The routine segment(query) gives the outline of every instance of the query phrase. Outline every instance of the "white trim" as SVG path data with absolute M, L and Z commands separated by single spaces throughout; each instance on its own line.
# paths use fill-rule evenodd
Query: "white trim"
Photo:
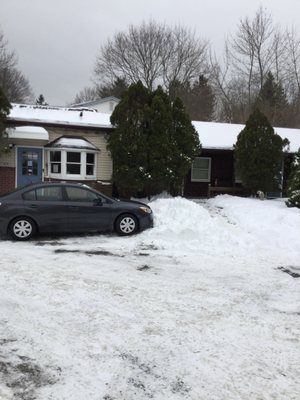
M 193 164 L 192 162 L 191 171 L 191 182 L 210 182 L 211 178 L 211 157 L 197 157 L 194 159 L 204 159 L 209 161 L 208 170 L 207 169 L 208 174 L 208 178 L 206 179 L 201 179 L 193 178 Z
M 48 153 L 47 158 L 48 166 L 47 177 L 49 178 L 71 180 L 95 180 L 97 179 L 96 175 L 97 171 L 97 159 L 96 154 L 99 152 L 92 150 L 87 149 L 67 148 L 57 148 L 47 148 Z M 81 154 L 80 167 L 81 174 L 67 174 L 66 170 L 67 164 L 67 152 L 76 152 Z M 50 153 L 51 151 L 56 152 L 61 152 L 61 174 L 56 174 L 51 172 L 51 168 Z M 86 175 L 86 156 L 88 152 L 94 154 L 94 175 Z

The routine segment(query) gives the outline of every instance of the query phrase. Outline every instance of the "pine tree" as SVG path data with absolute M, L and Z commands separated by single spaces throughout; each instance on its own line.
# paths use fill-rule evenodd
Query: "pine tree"
M 245 127 L 238 136 L 237 142 L 235 146 L 235 155 L 236 169 L 243 182 L 243 186 L 248 189 L 254 194 L 259 190 L 265 192 L 278 190 L 280 183 L 280 169 L 283 158 L 283 149 L 289 142 L 285 139 L 283 140 L 279 135 L 275 134 L 273 129 L 268 120 L 259 110 L 255 110 L 250 116 Z
M 300 147 L 298 151 L 298 152 L 295 156 L 293 165 L 293 169 L 291 173 L 291 176 L 288 183 L 288 197 L 287 205 L 290 207 L 296 207 L 300 208 Z
M 103 85 L 98 87 L 98 96 L 102 98 L 112 96 L 119 98 L 121 98 L 122 93 L 128 88 L 128 85 L 125 79 L 121 78 L 117 78 L 112 82 L 114 83 Z
M 199 155 L 201 147 L 197 131 L 191 123 L 189 117 L 186 112 L 182 101 L 177 96 L 172 105 L 172 113 L 173 135 L 176 147 L 181 150 L 176 152 L 176 157 L 173 157 L 172 162 L 172 169 L 173 175 L 171 181 L 171 192 L 174 194 L 179 194 L 181 190 L 183 177 L 186 175 L 191 165 L 194 158 Z
M 267 75 L 258 97 L 257 105 L 261 111 L 265 114 L 271 123 L 276 126 L 285 126 L 288 124 L 289 114 L 292 110 L 289 110 L 289 106 L 286 95 L 282 86 L 281 82 L 276 82 L 276 81 L 272 73 L 269 71 Z
M 169 88 L 169 92 L 171 99 L 175 100 L 176 97 L 179 97 L 182 101 L 187 112 L 192 120 L 209 121 L 213 119 L 214 108 L 215 104 L 215 96 L 212 88 L 209 83 L 207 77 L 206 79 L 204 75 L 200 75 L 198 80 L 194 81 L 193 83 L 189 82 L 182 83 L 176 80 L 171 83 Z
M 43 95 L 41 93 L 38 98 L 36 100 L 36 104 L 39 105 L 48 105 L 45 101 L 45 99 Z
M 193 158 L 200 149 L 199 140 L 189 118 L 185 113 L 182 104 L 178 100 L 172 104 L 168 96 L 160 87 L 152 92 L 140 83 L 132 84 L 124 93 L 120 102 L 115 109 L 111 117 L 111 123 L 116 127 L 108 140 L 108 147 L 114 160 L 113 179 L 119 189 L 133 193 L 142 192 L 148 195 L 158 193 L 164 190 L 171 191 L 178 190 L 178 182 L 181 183 Z

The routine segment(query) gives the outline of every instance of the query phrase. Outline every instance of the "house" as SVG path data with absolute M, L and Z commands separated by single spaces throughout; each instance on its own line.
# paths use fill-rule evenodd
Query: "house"
M 75 104 L 70 107 L 75 108 L 88 108 L 93 109 L 98 111 L 98 112 L 111 114 L 116 106 L 119 102 L 120 100 L 117 98 L 113 96 L 108 96 L 110 97 L 100 98 L 96 100 Z
M 2 154 L 0 158 L 0 193 L 34 182 L 46 180 L 73 180 L 79 182 L 84 182 L 107 194 L 111 194 L 112 161 L 106 146 L 106 136 L 112 129 L 110 122 L 110 114 L 100 113 L 95 110 L 78 108 L 67 108 L 33 105 L 12 104 L 12 108 L 7 118 L 7 124 L 6 135 L 10 151 Z
M 199 135 L 202 146 L 202 150 L 201 155 L 194 160 L 191 169 L 186 177 L 184 187 L 184 195 L 187 197 L 206 197 L 216 193 L 234 193 L 239 194 L 244 193 L 241 182 L 234 169 L 234 145 L 240 132 L 244 129 L 244 125 L 223 123 L 194 121 L 193 123 Z M 289 154 L 297 152 L 300 147 L 300 129 L 278 128 L 274 128 L 275 132 L 283 138 L 287 138 L 290 143 Z M 282 167 L 282 185 L 285 186 L 288 173 L 288 159 L 286 168 Z
M 112 179 L 113 163 L 106 146 L 107 142 L 107 137 L 114 129 L 110 122 L 110 113 L 101 113 L 94 109 L 74 107 L 67 108 L 32 105 L 13 104 L 13 108 L 7 118 L 7 127 L 6 132 L 8 144 L 10 151 L 0 155 L 0 194 L 31 182 L 47 180 L 72 180 L 85 183 L 109 195 L 112 195 Z M 242 193 L 241 183 L 234 170 L 234 157 L 233 148 L 238 135 L 245 125 L 193 121 L 202 145 L 202 152 L 194 161 L 184 183 L 184 196 L 189 197 L 206 197 L 216 193 Z M 283 138 L 290 139 L 290 153 L 296 152 L 300 146 L 300 129 L 275 128 L 276 132 Z M 283 176 L 283 185 L 286 175 L 287 169 Z

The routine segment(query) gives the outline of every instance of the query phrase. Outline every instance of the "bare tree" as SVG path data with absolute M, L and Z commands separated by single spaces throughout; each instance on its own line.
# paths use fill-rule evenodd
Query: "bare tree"
M 202 74 L 206 72 L 207 67 L 206 63 L 208 43 L 195 38 L 195 35 L 185 28 L 180 26 L 171 28 L 152 21 L 136 27 L 131 25 L 127 32 L 119 32 L 101 48 L 100 54 L 97 56 L 95 68 L 95 77 L 110 83 L 120 77 L 124 79 L 130 84 L 140 80 L 148 88 L 153 89 L 159 84 L 168 89 L 169 84 L 175 79 L 183 83 L 196 79 Z
M 121 98 L 123 91 L 129 87 L 127 83 L 124 79 L 118 78 L 115 81 L 109 84 L 99 86 L 98 84 L 93 87 L 86 87 L 77 94 L 72 104 L 77 104 L 90 101 L 97 100 L 97 99 L 112 96 L 119 98 Z
M 76 104 L 78 104 L 86 102 L 95 100 L 99 98 L 100 96 L 97 87 L 86 87 L 77 93 L 73 102 L 71 103 Z
M 287 93 L 286 69 L 285 66 L 287 56 L 286 45 L 286 37 L 278 27 L 274 25 L 272 18 L 261 6 L 252 19 L 246 18 L 240 21 L 236 34 L 229 37 L 225 44 L 225 52 L 224 59 L 220 61 L 213 57 L 212 65 L 213 79 L 219 100 L 218 116 L 232 122 L 244 123 L 253 109 L 257 104 L 261 91 L 266 81 L 269 72 L 272 72 L 276 82 L 281 85 L 285 93 Z
M 248 17 L 240 21 L 236 35 L 231 37 L 227 42 L 228 54 L 230 55 L 232 64 L 232 71 L 235 76 L 238 74 L 245 82 L 247 86 L 248 100 L 248 104 L 252 103 L 260 89 L 262 88 L 266 74 L 275 68 L 278 72 L 279 66 L 276 67 L 276 60 L 279 64 L 281 51 L 279 48 L 280 42 L 280 33 L 274 26 L 271 16 L 266 13 L 264 9 L 260 7 L 251 21 Z
M 28 81 L 21 72 L 17 69 L 17 58 L 15 52 L 7 50 L 7 42 L 5 39 L 4 35 L 0 30 L 0 86 L 5 94 L 9 101 L 14 102 L 24 102 L 28 101 L 32 99 L 32 92 Z
M 286 32 L 286 41 L 285 41 L 287 57 L 286 58 L 286 63 L 285 63 L 287 74 L 289 78 L 291 87 L 291 91 L 294 96 L 299 96 L 300 92 L 300 39 L 295 29 Z

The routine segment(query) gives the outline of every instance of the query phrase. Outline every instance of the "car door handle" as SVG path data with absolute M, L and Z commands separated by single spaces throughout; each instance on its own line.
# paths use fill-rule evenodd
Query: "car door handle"
M 69 206 L 70 209 L 73 209 L 78 210 L 80 208 L 77 206 Z
M 27 207 L 32 208 L 37 208 L 37 205 L 35 204 L 29 204 L 29 206 Z

